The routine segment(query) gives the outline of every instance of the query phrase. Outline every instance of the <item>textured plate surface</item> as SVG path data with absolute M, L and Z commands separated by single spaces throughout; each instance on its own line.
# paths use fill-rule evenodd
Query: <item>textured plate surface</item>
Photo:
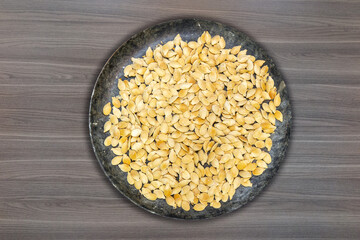
M 101 72 L 95 84 L 91 97 L 89 113 L 89 124 L 90 136 L 94 152 L 102 168 L 114 187 L 135 204 L 155 214 L 163 216 L 184 219 L 202 219 L 216 216 L 233 211 L 243 206 L 261 192 L 278 170 L 280 163 L 284 158 L 288 144 L 291 124 L 291 110 L 287 88 L 280 74 L 273 61 L 262 48 L 245 34 L 232 27 L 216 22 L 198 19 L 180 19 L 159 24 L 149 28 L 135 35 L 123 44 L 115 52 L 106 63 Z M 173 39 L 179 33 L 184 41 L 189 41 L 196 40 L 204 31 L 208 31 L 212 36 L 216 35 L 220 35 L 224 37 L 226 42 L 226 48 L 230 48 L 237 45 L 241 45 L 242 49 L 247 49 L 249 54 L 253 55 L 258 59 L 266 60 L 265 64 L 269 66 L 269 74 L 273 77 L 274 81 L 282 100 L 281 104 L 278 108 L 283 114 L 283 122 L 276 122 L 277 129 L 272 135 L 273 146 L 270 154 L 272 158 L 272 162 L 262 175 L 250 178 L 253 185 L 251 188 L 242 186 L 238 188 L 232 200 L 222 204 L 221 208 L 215 209 L 209 206 L 204 211 L 198 212 L 191 210 L 187 212 L 180 208 L 174 209 L 166 204 L 165 200 L 161 200 L 151 201 L 142 196 L 134 186 L 128 184 L 126 179 L 127 173 L 122 172 L 117 166 L 112 166 L 111 161 L 114 156 L 109 147 L 105 147 L 103 143 L 106 135 L 103 131 L 103 126 L 107 119 L 102 113 L 103 106 L 108 102 L 111 101 L 111 97 L 118 95 L 117 80 L 119 77 L 123 79 L 123 70 L 126 65 L 130 64 L 131 57 L 142 57 L 149 46 L 153 48 L 161 42 L 166 42 Z

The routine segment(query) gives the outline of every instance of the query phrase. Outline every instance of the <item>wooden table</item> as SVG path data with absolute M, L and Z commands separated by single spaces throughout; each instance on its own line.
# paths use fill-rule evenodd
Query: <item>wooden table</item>
M 155 0 L 151 1 L 89 0 L 73 1 L 27 0 L 1 0 L 0 5 L 0 239 L 109 239 L 132 238 L 177 239 L 360 239 L 360 233 L 360 15 L 360 1 L 321 0 L 317 1 L 297 0 L 197 1 L 189 0 L 175 1 Z M 233 25 L 251 36 L 264 47 L 275 60 L 287 81 L 294 111 L 294 119 L 290 148 L 278 175 L 267 189 L 250 204 L 231 214 L 205 221 L 176 221 L 152 215 L 130 203 L 113 188 L 101 170 L 92 152 L 88 134 L 88 110 L 90 94 L 97 76 L 106 60 L 121 43 L 138 31 L 157 22 L 185 16 L 205 17 Z

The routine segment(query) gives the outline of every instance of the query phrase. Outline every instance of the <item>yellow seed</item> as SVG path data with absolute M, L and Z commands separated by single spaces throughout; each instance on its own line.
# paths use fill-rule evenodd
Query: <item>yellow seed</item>
M 251 180 L 246 179 L 242 179 L 241 184 L 246 187 L 251 187 L 252 185 L 253 184 L 249 181 Z
M 164 199 L 166 199 L 166 203 L 169 205 L 174 207 L 175 209 L 176 206 L 174 198 L 170 196 L 168 196 Z
M 260 167 L 256 168 L 253 172 L 253 175 L 256 176 L 257 176 L 261 175 L 264 171 L 266 169 Z
M 130 162 L 130 167 L 135 170 L 140 170 L 141 166 L 138 164 L 134 162 L 132 162 L 131 164 Z
M 172 61 L 174 62 L 170 62 L 169 65 L 170 66 L 173 68 L 179 68 L 183 66 L 178 62 Z
M 182 201 L 181 206 L 185 211 L 189 211 L 190 209 L 190 203 L 187 201 Z
M 275 125 L 275 118 L 274 114 L 270 113 L 269 112 L 268 118 L 269 122 L 273 125 Z
M 112 147 L 116 147 L 118 145 L 119 141 L 119 139 L 115 138 L 114 137 L 111 141 L 111 143 Z
M 277 110 L 274 115 L 276 119 L 280 121 L 281 123 L 283 120 L 283 116 L 281 112 Z
M 267 168 L 267 164 L 262 160 L 257 160 L 257 165 L 262 168 Z
M 239 171 L 236 166 L 233 166 L 230 170 L 232 176 L 234 179 L 237 175 L 238 176 Z
M 242 170 L 246 167 L 247 163 L 244 161 L 240 161 L 237 166 L 238 170 Z
M 148 199 L 153 201 L 157 199 L 157 198 L 156 194 L 152 193 L 148 193 L 148 194 L 143 195 Z
M 113 111 L 114 117 L 119 118 L 121 118 L 121 112 L 118 108 L 114 107 L 113 106 Z M 119 123 L 117 122 L 119 121 L 113 121 L 117 123 L 113 123 L 115 124 Z
M 110 146 L 111 144 L 112 138 L 113 137 L 109 136 L 104 140 L 104 145 L 106 146 Z
M 239 53 L 241 48 L 241 46 L 236 46 L 232 48 L 230 52 L 231 54 L 235 55 Z
M 113 158 L 111 163 L 113 164 L 111 165 L 117 165 L 121 162 L 122 158 L 123 157 L 118 156 L 114 158 Z
M 268 151 L 270 151 L 272 146 L 272 140 L 269 138 L 268 137 L 265 141 L 265 147 L 266 147 Z
M 112 103 L 115 108 L 120 108 L 120 102 L 118 98 L 114 97 L 112 97 Z
M 126 90 L 126 86 L 123 80 L 121 79 L 119 79 L 118 82 L 118 89 L 122 91 Z
M 124 172 L 129 172 L 131 169 L 129 165 L 125 164 L 121 164 L 120 166 L 119 164 L 119 168 Z
M 205 209 L 206 205 L 201 203 L 197 203 L 199 204 L 194 205 L 193 209 L 196 211 L 203 211 Z
M 270 164 L 272 159 L 271 158 L 270 154 L 269 153 L 265 153 L 265 157 L 262 159 L 266 162 L 264 163 Z
M 118 118 L 114 115 L 110 115 L 110 122 L 115 125 L 118 124 Z
M 104 125 L 104 132 L 106 132 L 110 130 L 111 126 L 111 121 L 107 121 Z
M 130 173 L 128 174 L 127 175 L 127 180 L 129 184 L 134 185 L 135 184 L 135 180 Z
M 148 179 L 146 175 L 147 174 L 145 174 L 141 172 L 139 172 L 140 179 L 144 185 L 145 184 L 148 183 Z
M 123 158 L 123 163 L 129 165 L 130 165 L 131 161 L 131 159 L 126 155 L 124 155 Z
M 274 104 L 277 108 L 281 103 L 281 100 L 279 92 L 275 97 L 274 100 Z
M 271 110 L 269 106 L 269 104 L 265 103 L 264 104 L 263 102 L 262 107 L 266 112 L 271 112 Z
M 233 182 L 234 188 L 237 189 L 241 184 L 241 178 L 240 177 L 236 177 Z
M 261 150 L 258 148 L 255 147 L 251 148 L 251 154 L 253 157 L 257 157 L 261 154 Z
M 137 137 L 141 135 L 142 131 L 142 130 L 137 128 L 137 129 L 132 130 L 131 135 L 133 137 Z
M 189 155 L 185 155 L 182 159 L 182 162 L 185 164 L 187 164 L 193 161 L 193 156 Z
M 275 114 L 276 109 L 275 105 L 273 101 L 270 101 L 269 103 L 269 107 L 273 114 L 274 112 Z
M 171 196 L 172 191 L 171 190 L 170 188 L 164 190 L 164 195 L 167 197 Z
M 256 141 L 255 146 L 258 148 L 264 148 L 265 146 L 265 145 L 264 141 Z
M 257 164 L 255 163 L 249 163 L 244 169 L 244 171 L 253 171 L 257 166 Z
M 154 190 L 154 194 L 155 194 L 157 198 L 161 199 L 165 199 L 165 198 L 164 194 L 161 190 L 158 189 Z
M 221 207 L 221 206 L 220 202 L 216 201 L 212 203 L 214 204 L 212 206 L 217 209 Z
M 246 171 L 240 171 L 239 175 L 243 178 L 250 178 L 251 177 L 251 173 L 250 173 Z
M 149 47 L 146 52 L 146 57 L 152 58 L 153 56 L 153 52 L 151 48 Z
M 273 99 L 276 97 L 276 91 L 274 88 L 270 90 L 269 93 L 270 98 Z
M 221 37 L 219 41 L 219 45 L 222 49 L 225 48 L 226 44 L 226 43 L 223 37 Z
M 137 190 L 141 189 L 142 185 L 142 183 L 139 179 L 138 181 L 135 181 L 134 185 L 136 189 L 139 189 Z
M 111 106 L 110 102 L 106 104 L 103 109 L 103 114 L 105 115 L 109 115 L 111 111 Z

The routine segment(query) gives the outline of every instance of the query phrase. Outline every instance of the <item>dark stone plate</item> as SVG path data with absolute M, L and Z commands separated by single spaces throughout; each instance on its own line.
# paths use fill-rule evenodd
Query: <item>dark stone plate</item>
M 261 192 L 278 170 L 280 163 L 284 158 L 288 144 L 291 124 L 291 110 L 287 88 L 280 74 L 273 61 L 259 45 L 252 40 L 245 34 L 232 27 L 216 22 L 198 19 L 181 19 L 170 21 L 153 26 L 135 35 L 123 44 L 115 52 L 106 63 L 99 75 L 92 93 L 89 112 L 89 127 L 91 140 L 94 152 L 103 170 L 115 188 L 119 190 L 125 197 L 140 207 L 152 213 L 168 217 L 184 219 L 203 219 L 218 216 L 222 214 L 231 212 L 243 206 Z M 191 210 L 187 212 L 180 208 L 174 209 L 166 204 L 165 200 L 161 200 L 151 201 L 142 196 L 134 186 L 128 184 L 126 179 L 127 173 L 122 172 L 117 166 L 112 166 L 111 161 L 114 156 L 109 147 L 105 147 L 103 143 L 106 136 L 103 132 L 103 126 L 107 118 L 102 113 L 103 106 L 110 101 L 112 96 L 118 95 L 117 80 L 120 76 L 123 80 L 123 72 L 124 66 L 130 64 L 131 57 L 142 57 L 149 46 L 153 48 L 161 42 L 166 42 L 173 39 L 179 32 L 183 40 L 187 41 L 196 40 L 204 31 L 208 31 L 212 36 L 216 35 L 220 35 L 224 37 L 226 41 L 226 48 L 230 48 L 236 45 L 241 45 L 243 49 L 247 49 L 249 54 L 253 55 L 258 59 L 263 59 L 269 67 L 269 71 L 275 82 L 277 88 L 281 95 L 282 102 L 278 109 L 283 113 L 283 122 L 276 122 L 277 127 L 275 132 L 272 136 L 273 146 L 270 152 L 272 158 L 272 162 L 263 174 L 252 178 L 251 180 L 253 184 L 251 188 L 242 186 L 238 188 L 232 200 L 222 204 L 221 208 L 215 209 L 209 206 L 204 211 L 198 212 Z

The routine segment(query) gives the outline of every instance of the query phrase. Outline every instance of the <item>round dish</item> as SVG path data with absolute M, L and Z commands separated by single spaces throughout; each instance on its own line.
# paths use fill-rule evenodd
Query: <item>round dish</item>
M 138 206 L 152 213 L 162 216 L 183 219 L 203 219 L 218 216 L 222 214 L 231 212 L 243 206 L 261 192 L 278 170 L 281 161 L 284 159 L 289 139 L 291 124 L 291 109 L 286 85 L 273 61 L 260 46 L 243 33 L 232 27 L 217 22 L 198 19 L 180 19 L 158 24 L 142 31 L 132 37 L 118 48 L 106 63 L 98 77 L 91 96 L 89 115 L 89 127 L 92 146 L 95 154 L 105 174 L 116 189 L 120 191 L 123 195 Z M 266 60 L 264 65 L 268 65 L 270 75 L 274 81 L 282 100 L 281 104 L 278 108 L 283 114 L 283 122 L 276 122 L 276 130 L 271 136 L 273 146 L 270 152 L 272 160 L 265 172 L 262 175 L 251 177 L 252 187 L 247 187 L 241 186 L 237 189 L 233 199 L 223 203 L 218 210 L 209 206 L 202 211 L 198 212 L 191 209 L 187 212 L 180 208 L 174 209 L 170 206 L 162 199 L 151 201 L 142 196 L 136 188 L 128 183 L 126 179 L 127 173 L 121 171 L 119 167 L 111 165 L 111 160 L 115 156 L 110 149 L 104 146 L 105 133 L 103 131 L 103 127 L 107 117 L 103 115 L 102 110 L 104 105 L 114 96 L 118 95 L 118 91 L 117 84 L 118 78 L 124 78 L 123 74 L 123 70 L 131 61 L 131 57 L 142 57 L 145 53 L 148 47 L 154 47 L 161 42 L 166 42 L 172 39 L 179 33 L 184 41 L 191 41 L 196 40 L 204 31 L 208 31 L 212 35 L 219 35 L 224 37 L 228 48 L 238 45 L 242 45 L 242 49 L 247 49 L 248 53 L 259 59 Z

